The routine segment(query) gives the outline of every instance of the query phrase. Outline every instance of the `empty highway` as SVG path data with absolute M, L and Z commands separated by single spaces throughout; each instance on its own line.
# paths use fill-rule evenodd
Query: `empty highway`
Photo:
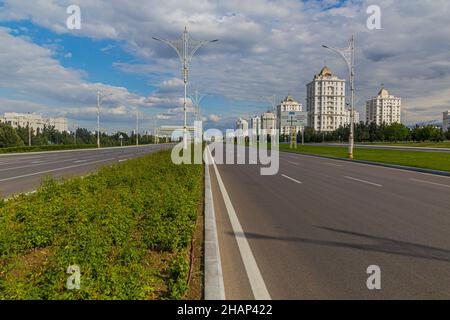
M 226 299 L 411 299 L 450 299 L 450 178 L 445 177 L 297 154 L 281 153 L 279 174 L 272 176 L 260 176 L 259 165 L 252 164 L 238 165 L 210 165 L 214 204 L 217 222 Z M 366 283 L 368 277 L 367 268 L 373 264 L 381 268 L 381 290 L 368 290 Z
M 9 154 L 4 154 L 0 155 L 0 196 L 7 197 L 19 193 L 33 191 L 38 187 L 45 177 L 49 176 L 57 178 L 78 175 L 82 175 L 95 170 L 104 165 L 121 162 L 133 158 L 139 157 L 161 149 L 171 147 L 171 145 L 144 145 L 146 146 L 115 148 L 91 149 L 33 153 Z

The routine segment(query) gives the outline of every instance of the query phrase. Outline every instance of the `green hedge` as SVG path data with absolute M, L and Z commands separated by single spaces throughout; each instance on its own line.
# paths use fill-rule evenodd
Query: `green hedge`
M 174 165 L 170 160 L 170 151 L 162 151 L 148 156 L 101 169 L 98 173 L 82 178 L 76 178 L 60 183 L 48 179 L 37 193 L 8 201 L 0 202 L 0 299 L 148 299 L 181 298 L 187 289 L 185 285 L 189 260 L 188 249 L 195 226 L 198 206 L 202 198 L 202 181 L 203 171 L 201 165 Z M 75 264 L 81 268 L 81 287 L 78 291 L 66 289 L 67 267 Z
M 78 145 L 55 145 L 29 146 L 24 146 L 10 147 L 0 148 L 0 154 L 3 153 L 12 153 L 29 152 L 52 151 L 64 150 L 79 149 L 95 148 L 98 146 L 96 145 L 84 145 L 80 144 Z

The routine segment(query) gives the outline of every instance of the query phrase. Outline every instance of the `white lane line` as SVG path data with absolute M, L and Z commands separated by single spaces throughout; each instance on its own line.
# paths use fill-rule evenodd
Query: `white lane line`
M 289 161 L 287 161 L 287 162 L 296 166 L 300 165 L 298 164 L 300 163 Z
M 77 163 L 81 163 L 89 161 L 87 160 L 78 160 L 73 162 Z
M 114 158 L 108 158 L 110 159 L 105 159 L 92 162 L 75 165 L 65 167 L 54 169 L 38 172 L 24 175 L 18 176 L 2 179 L 0 181 L 1 182 L 14 180 L 27 177 L 38 175 L 47 173 L 59 171 L 69 169 L 83 166 L 107 161 L 114 160 Z
M 302 184 L 302 182 L 288 176 L 284 174 L 282 174 L 282 178 L 283 177 L 292 181 L 299 184 Z
M 323 162 L 324 165 L 332 166 L 337 167 L 341 167 L 343 166 L 338 164 L 327 162 Z
M 123 162 L 128 160 L 130 159 L 120 159 L 119 162 Z
M 422 180 L 411 178 L 410 180 L 412 181 L 424 183 L 438 186 L 450 188 L 450 185 L 449 185 L 438 183 L 433 182 L 429 181 Z
M 382 187 L 382 185 L 368 181 L 348 176 L 345 176 L 346 179 L 350 179 L 351 180 L 360 182 L 371 185 L 379 187 Z
M 256 300 L 271 300 L 271 298 L 265 283 L 251 249 L 235 211 L 220 175 L 216 164 L 213 158 L 212 162 L 221 193 L 223 198 L 238 246 L 250 284 L 254 296 Z M 208 146 L 208 150 L 211 160 L 212 156 Z
M 26 168 L 39 166 L 42 165 L 54 164 L 64 162 L 69 162 L 77 159 L 66 159 L 68 160 L 64 160 L 49 162 L 44 162 L 37 164 L 33 164 L 16 167 L 11 167 L 0 169 L 0 173 L 2 171 L 6 171 L 20 169 Z
M 38 160 L 40 161 L 34 161 L 30 163 L 35 164 L 46 162 L 45 161 L 47 160 Z

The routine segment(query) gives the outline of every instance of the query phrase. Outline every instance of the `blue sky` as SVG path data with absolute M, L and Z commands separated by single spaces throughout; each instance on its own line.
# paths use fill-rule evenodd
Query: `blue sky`
M 322 43 L 343 47 L 351 34 L 357 36 L 357 108 L 364 119 L 364 102 L 377 93 L 382 82 L 395 95 L 404 98 L 403 119 L 406 124 L 437 120 L 450 104 L 450 62 L 448 39 L 450 32 L 448 24 L 449 2 L 444 0 L 430 2 L 401 0 L 397 1 L 381 0 L 376 2 L 382 9 L 382 30 L 368 30 L 366 26 L 367 8 L 374 1 L 299 1 L 289 0 L 167 1 L 162 4 L 157 1 L 79 0 L 82 16 L 82 30 L 68 30 L 64 23 L 68 16 L 65 10 L 73 1 L 49 1 L 4 0 L 0 4 L 0 37 L 4 51 L 0 59 L 0 114 L 8 111 L 37 112 L 48 116 L 66 115 L 71 123 L 93 129 L 95 125 L 95 92 L 99 89 L 112 95 L 105 101 L 102 113 L 103 127 L 109 131 L 130 130 L 134 127 L 134 111 L 137 106 L 142 114 L 143 130 L 150 130 L 156 117 L 160 124 L 180 124 L 182 119 L 182 95 L 181 70 L 175 53 L 150 37 L 178 38 L 186 24 L 195 39 L 220 39 L 218 43 L 201 49 L 193 60 L 190 81 L 190 94 L 196 89 L 209 94 L 202 102 L 202 112 L 207 127 L 230 128 L 237 118 L 260 114 L 269 107 L 263 96 L 276 95 L 278 101 L 290 93 L 305 106 L 305 86 L 326 63 L 340 78 L 346 78 L 346 70 L 341 60 L 321 48 Z

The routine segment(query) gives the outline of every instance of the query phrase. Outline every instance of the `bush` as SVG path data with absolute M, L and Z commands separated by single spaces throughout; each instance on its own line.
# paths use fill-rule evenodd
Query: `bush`
M 47 180 L 37 193 L 0 203 L 0 299 L 155 299 L 168 297 L 180 298 L 186 290 L 181 283 L 186 280 L 185 264 L 189 262 L 187 252 L 195 226 L 198 205 L 202 198 L 202 179 L 203 171 L 201 165 L 173 165 L 170 159 L 170 151 L 163 151 L 144 157 L 102 169 L 98 172 L 84 178 L 77 178 L 58 183 L 53 180 Z M 69 290 L 65 287 L 68 276 L 66 272 L 67 267 L 74 264 L 79 266 L 81 271 L 81 290 Z

